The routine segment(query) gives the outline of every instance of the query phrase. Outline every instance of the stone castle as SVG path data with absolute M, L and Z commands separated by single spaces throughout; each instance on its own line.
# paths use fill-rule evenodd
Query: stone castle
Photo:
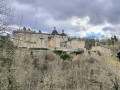
M 64 32 L 64 31 L 63 29 L 61 34 L 60 35 L 57 31 L 55 27 L 54 28 L 54 29 L 51 34 L 43 33 L 39 30 L 39 32 L 36 32 L 29 29 L 24 28 L 21 30 L 19 30 L 13 31 L 13 37 L 14 35 L 13 41 L 14 45 L 18 47 L 31 48 L 41 48 L 56 49 L 76 49 L 81 48 L 79 49 L 84 49 L 85 45 L 85 44 L 84 40 L 83 40 L 76 38 L 71 38 L 73 39 L 68 38 L 68 37 Z

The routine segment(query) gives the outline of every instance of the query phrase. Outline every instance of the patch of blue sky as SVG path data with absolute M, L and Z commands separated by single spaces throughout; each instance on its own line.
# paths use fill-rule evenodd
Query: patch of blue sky
M 87 38 L 91 37 L 89 38 L 100 38 L 107 37 L 107 36 L 100 33 L 96 33 L 92 32 L 91 33 L 87 33 L 85 37 Z

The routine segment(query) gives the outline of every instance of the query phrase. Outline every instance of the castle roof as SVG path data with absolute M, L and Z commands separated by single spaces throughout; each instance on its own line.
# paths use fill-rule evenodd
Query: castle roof
M 55 30 L 53 30 L 52 35 L 58 35 L 58 32 Z
M 59 34 L 56 29 L 56 27 L 54 27 L 54 29 L 52 33 L 52 35 L 59 35 Z
M 61 36 L 68 36 L 64 33 L 63 33 L 61 34 L 59 35 Z
M 61 36 L 67 36 L 64 32 L 64 30 L 62 30 L 62 34 L 59 35 Z

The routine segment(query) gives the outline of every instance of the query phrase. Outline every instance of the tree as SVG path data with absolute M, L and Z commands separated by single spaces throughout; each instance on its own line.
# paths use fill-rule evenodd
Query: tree
M 118 39 L 116 35 L 115 36 L 114 34 L 114 39 L 117 43 Z
M 69 55 L 65 53 L 63 54 L 61 54 L 60 58 L 64 59 L 62 60 L 67 60 L 68 59 L 69 60 L 70 59 L 70 55 Z
M 92 39 L 86 39 L 85 42 L 85 47 L 87 50 L 91 50 L 93 45 L 94 47 L 95 45 L 95 39 L 91 38 Z
M 115 35 L 112 37 L 111 38 L 112 45 L 114 45 L 116 41 L 117 43 L 118 41 L 117 35 L 116 37 Z
M 0 0 L 0 30 L 4 31 L 5 30 L 10 29 L 8 28 L 11 23 L 13 18 L 13 14 L 12 10 L 8 4 L 9 3 L 5 2 L 5 0 Z
M 23 30 L 26 31 L 26 29 L 27 28 L 23 27 Z

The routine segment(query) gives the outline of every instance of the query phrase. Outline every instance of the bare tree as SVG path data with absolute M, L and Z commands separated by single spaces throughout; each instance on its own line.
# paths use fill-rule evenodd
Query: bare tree
M 13 11 L 10 6 L 9 6 L 7 2 L 4 1 L 6 0 L 0 0 L 0 30 L 7 30 L 9 25 L 12 23 L 13 15 Z
M 21 16 L 19 16 L 17 21 L 16 22 L 18 26 L 18 28 L 20 31 L 22 26 L 23 26 L 24 19 L 23 14 L 23 12 L 21 12 Z

